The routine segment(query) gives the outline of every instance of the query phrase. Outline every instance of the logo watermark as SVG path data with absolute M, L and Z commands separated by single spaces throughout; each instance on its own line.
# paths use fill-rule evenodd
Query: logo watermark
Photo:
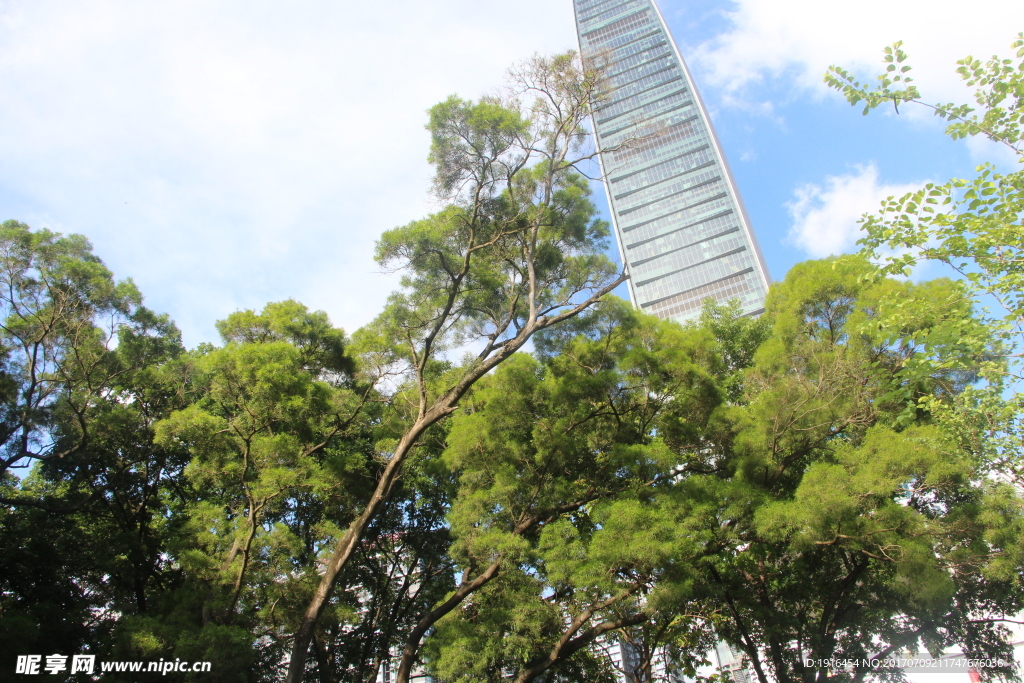
M 184 661 L 180 659 L 151 661 L 100 661 L 97 666 L 96 655 L 71 655 L 51 654 L 53 655 L 17 655 L 15 674 L 34 675 L 69 673 L 81 673 L 88 674 L 114 672 L 138 672 L 167 674 L 174 672 L 183 672 L 202 673 L 211 671 L 211 661 Z

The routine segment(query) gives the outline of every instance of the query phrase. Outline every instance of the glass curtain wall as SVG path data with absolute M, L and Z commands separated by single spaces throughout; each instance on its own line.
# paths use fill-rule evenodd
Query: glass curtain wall
M 659 317 L 685 321 L 698 315 L 705 298 L 723 301 L 739 298 L 746 314 L 762 313 L 769 275 L 707 114 L 684 63 L 653 0 L 573 0 L 581 53 L 587 61 L 604 66 L 611 90 L 595 112 L 593 120 L 618 243 L 630 273 L 630 292 L 634 305 Z

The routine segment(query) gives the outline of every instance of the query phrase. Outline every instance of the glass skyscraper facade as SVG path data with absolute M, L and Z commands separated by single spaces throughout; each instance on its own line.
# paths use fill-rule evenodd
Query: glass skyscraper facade
M 592 116 L 618 245 L 631 277 L 629 284 L 633 304 L 658 317 L 685 321 L 698 315 L 705 298 L 723 301 L 739 298 L 746 314 L 761 313 L 770 278 L 710 121 L 683 60 L 653 0 L 573 0 L 581 53 L 585 60 L 604 65 L 611 90 Z

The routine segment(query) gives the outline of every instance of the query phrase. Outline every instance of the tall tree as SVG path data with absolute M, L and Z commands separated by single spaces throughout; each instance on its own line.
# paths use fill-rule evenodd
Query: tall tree
M 674 479 L 699 462 L 678 460 L 668 444 L 682 445 L 696 434 L 691 425 L 704 423 L 721 399 L 710 367 L 716 366 L 707 334 L 639 314 L 620 301 L 608 302 L 580 325 L 590 331 L 563 344 L 557 339 L 541 340 L 543 363 L 525 355 L 513 359 L 479 385 L 454 419 L 445 458 L 460 475 L 450 520 L 454 542 L 451 553 L 463 578 L 458 587 L 419 624 L 407 643 L 398 681 L 409 670 L 416 643 L 431 627 L 437 630 L 427 643 L 429 664 L 445 680 L 534 680 L 552 673 L 596 680 L 601 670 L 610 677 L 609 663 L 593 647 L 625 627 L 653 622 L 664 638 L 688 593 L 686 559 L 696 543 L 678 534 L 671 491 Z
M 12 220 L 0 224 L 0 361 L 2 365 L 0 394 L 0 475 L 15 467 L 27 467 L 32 462 L 52 462 L 72 458 L 89 444 L 91 412 L 118 378 L 140 366 L 125 366 L 125 361 L 148 362 L 146 354 L 117 354 L 116 347 L 120 338 L 142 338 L 154 333 L 174 337 L 177 333 L 165 318 L 155 316 L 141 305 L 142 296 L 130 280 L 118 282 L 92 251 L 87 239 L 79 235 L 64 236 L 47 230 L 32 231 L 27 225 Z
M 870 277 L 874 270 L 866 261 L 850 258 L 798 264 L 770 294 L 766 305 L 774 327 L 744 370 L 744 399 L 723 407 L 706 429 L 703 449 L 714 463 L 714 472 L 694 474 L 679 483 L 689 522 L 709 534 L 706 555 L 699 559 L 707 618 L 717 615 L 717 633 L 744 654 L 760 681 L 823 681 L 830 672 L 805 664 L 808 659 L 883 657 L 898 651 L 923 647 L 934 653 L 956 643 L 971 656 L 1011 656 L 997 621 L 1021 608 L 1021 593 L 1014 581 L 988 572 L 991 561 L 1002 554 L 1022 519 L 1020 503 L 1007 505 L 1006 493 L 985 480 L 975 457 L 937 426 L 922 397 L 949 402 L 976 376 L 967 370 L 981 361 L 957 339 L 938 345 L 930 332 L 953 321 L 976 338 L 985 339 L 987 326 L 974 317 L 963 286 L 945 279 L 917 284 Z M 896 336 L 884 324 L 897 308 L 915 312 Z M 936 311 L 931 302 L 956 300 L 958 305 Z M 861 680 L 869 669 L 859 668 L 848 677 Z
M 324 542 L 325 526 L 344 521 L 346 512 L 332 518 L 324 513 L 328 505 L 348 511 L 365 496 L 364 411 L 372 397 L 372 387 L 358 384 L 343 332 L 331 326 L 325 314 L 311 311 L 294 301 L 268 304 L 262 312 L 242 311 L 217 324 L 226 345 L 218 349 L 205 345 L 182 360 L 188 374 L 188 404 L 155 424 L 155 444 L 186 452 L 189 459 L 183 474 L 190 493 L 178 502 L 173 514 L 179 528 L 165 549 L 183 573 L 179 604 L 169 606 L 158 620 L 139 620 L 126 626 L 135 642 L 150 644 L 133 655 L 170 656 L 216 648 L 220 657 L 234 657 L 237 670 L 230 675 L 248 679 L 250 669 L 261 669 L 255 659 L 281 659 L 280 629 L 292 621 L 278 615 L 278 607 L 307 573 L 315 574 L 316 553 L 307 546 Z M 253 646 L 253 633 L 263 633 L 261 645 Z
M 431 161 L 436 169 L 435 190 L 450 205 L 435 215 L 382 235 L 376 257 L 383 266 L 403 270 L 402 291 L 392 296 L 385 311 L 362 335 L 364 353 L 376 358 L 371 363 L 399 375 L 410 389 L 394 395 L 414 403 L 397 439 L 389 445 L 385 464 L 369 499 L 336 542 L 295 634 L 287 681 L 297 683 L 305 676 L 307 656 L 318 620 L 334 594 L 336 582 L 401 478 L 404 467 L 425 432 L 453 412 L 471 386 L 523 347 L 535 333 L 581 313 L 625 279 L 603 253 L 608 225 L 596 219 L 586 182 L 575 166 L 594 155 L 587 149 L 584 122 L 603 87 L 598 72 L 584 68 L 572 53 L 548 59 L 537 57 L 511 74 L 513 92 L 508 98 L 486 97 L 475 103 L 452 97 L 430 109 Z M 436 366 L 446 352 L 473 345 L 476 355 L 436 381 Z
M 141 295 L 130 281 L 117 283 L 82 236 L 64 236 L 8 220 L 0 229 L 3 271 L 3 345 L 4 421 L 0 500 L 6 512 L 0 522 L 0 541 L 5 549 L 0 562 L 0 638 L 5 652 L 23 652 L 60 646 L 65 650 L 105 651 L 119 616 L 146 613 L 154 607 L 154 599 L 173 578 L 174 569 L 165 552 L 169 532 L 168 505 L 187 458 L 178 450 L 163 448 L 153 443 L 153 425 L 181 404 L 179 377 L 160 369 L 183 353 L 179 334 L 165 316 L 155 315 L 141 305 Z M 12 471 L 31 466 L 29 475 L 18 479 Z

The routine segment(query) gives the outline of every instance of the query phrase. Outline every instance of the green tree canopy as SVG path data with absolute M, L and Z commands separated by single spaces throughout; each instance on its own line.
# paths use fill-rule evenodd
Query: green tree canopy
M 577 165 L 595 154 L 582 146 L 586 138 L 584 123 L 601 91 L 600 73 L 583 67 L 577 55 L 570 53 L 550 58 L 536 58 L 510 73 L 510 95 L 471 102 L 454 96 L 431 108 L 428 126 L 432 141 L 429 159 L 435 168 L 435 193 L 449 205 L 434 215 L 385 233 L 378 242 L 377 259 L 382 266 L 403 271 L 402 289 L 391 296 L 384 312 L 355 338 L 363 367 L 396 384 L 395 438 L 382 443 L 386 463 L 366 504 L 337 541 L 294 637 L 288 681 L 298 683 L 306 673 L 306 658 L 320 615 L 334 597 L 335 585 L 375 518 L 385 506 L 420 438 L 451 413 L 474 384 L 522 348 L 538 332 L 569 319 L 586 310 L 625 279 L 604 253 L 608 229 L 589 199 L 589 188 Z M 444 355 L 473 344 L 474 355 L 457 364 Z

